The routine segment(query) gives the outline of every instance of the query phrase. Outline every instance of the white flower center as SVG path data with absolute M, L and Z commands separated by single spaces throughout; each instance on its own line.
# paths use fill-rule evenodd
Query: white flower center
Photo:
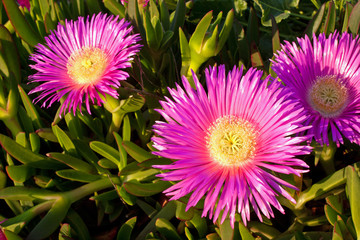
M 212 159 L 222 165 L 229 166 L 239 165 L 246 161 L 250 159 L 254 156 L 256 141 L 258 134 L 254 127 L 254 125 L 245 120 L 242 119 L 235 116 L 225 116 L 219 118 L 209 127 L 207 136 L 206 137 L 208 150 Z
M 317 111 L 324 117 L 335 117 L 341 114 L 347 105 L 348 101 L 348 90 L 345 85 L 334 76 L 326 76 L 317 78 L 315 82 L 311 87 L 308 92 L 308 101 L 310 105 L 313 109 Z
M 100 80 L 108 64 L 107 54 L 101 49 L 93 47 L 85 47 L 79 51 L 72 54 L 68 60 L 67 65 L 68 74 L 76 83 L 81 84 L 93 84 Z

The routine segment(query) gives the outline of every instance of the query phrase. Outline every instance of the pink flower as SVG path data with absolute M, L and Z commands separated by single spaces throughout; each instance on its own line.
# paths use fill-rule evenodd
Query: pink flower
M 30 1 L 28 0 L 17 0 L 18 4 L 22 7 L 26 7 L 29 11 L 30 9 Z
M 132 66 L 130 62 L 142 46 L 136 43 L 141 40 L 138 34 L 131 34 L 132 27 L 129 27 L 130 23 L 122 19 L 118 22 L 118 17 L 108 16 L 105 14 L 100 13 L 85 20 L 82 16 L 76 21 L 66 21 L 64 26 L 59 24 L 57 28 L 52 34 L 45 38 L 46 45 L 39 44 L 36 48 L 35 53 L 30 57 L 36 64 L 30 66 L 38 72 L 29 77 L 31 83 L 40 82 L 41 84 L 29 92 L 34 93 L 41 92 L 35 101 L 45 100 L 42 106 L 50 107 L 55 102 L 64 96 L 64 101 L 61 107 L 61 114 L 67 111 L 75 113 L 77 108 L 81 109 L 82 102 L 85 102 L 87 111 L 90 113 L 90 103 L 101 105 L 104 101 L 101 97 L 107 94 L 117 99 L 118 95 L 116 88 L 120 87 L 122 81 L 127 79 L 129 75 L 124 69 Z
M 158 135 L 153 137 L 154 147 L 159 150 L 153 153 L 166 158 L 176 160 L 170 165 L 159 165 L 153 166 L 165 170 L 170 170 L 158 175 L 165 181 L 173 181 L 178 182 L 165 191 L 166 195 L 172 196 L 170 200 L 176 200 L 189 194 L 190 198 L 187 204 L 187 209 L 197 204 L 201 198 L 205 197 L 204 207 L 202 216 L 209 216 L 215 222 L 223 211 L 221 222 L 229 215 L 232 226 L 234 226 L 236 211 L 240 214 L 244 223 L 250 220 L 251 205 L 260 220 L 262 220 L 262 214 L 268 218 L 274 216 L 272 206 L 284 214 L 284 210 L 276 198 L 279 194 L 293 202 L 296 202 L 281 185 L 291 188 L 296 188 L 278 177 L 276 173 L 300 175 L 308 165 L 294 156 L 310 153 L 310 147 L 298 145 L 309 137 L 290 136 L 306 130 L 301 124 L 304 120 L 303 110 L 295 101 L 288 98 L 289 94 L 278 81 L 274 81 L 267 87 L 271 77 L 261 80 L 262 72 L 251 68 L 244 76 L 243 70 L 235 68 L 226 75 L 224 66 L 207 69 L 205 73 L 207 89 L 207 94 L 195 75 L 193 75 L 196 90 L 192 89 L 187 79 L 183 77 L 184 89 L 179 86 L 175 89 L 168 89 L 173 100 L 168 98 L 160 103 L 164 110 L 158 110 L 167 122 L 158 121 L 154 126 L 154 132 Z
M 297 39 L 298 44 L 286 42 L 276 56 L 272 68 L 289 89 L 293 92 L 293 98 L 303 106 L 306 117 L 304 124 L 312 127 L 308 130 L 308 134 L 313 135 L 315 140 L 322 145 L 324 144 L 329 145 L 329 138 L 339 145 L 340 143 L 344 143 L 344 137 L 360 145 L 360 100 L 359 96 L 360 92 L 360 40 L 358 35 L 354 40 L 351 34 L 347 33 L 340 35 L 336 32 L 328 37 L 323 33 L 316 37 L 314 34 L 312 42 L 307 36 Z

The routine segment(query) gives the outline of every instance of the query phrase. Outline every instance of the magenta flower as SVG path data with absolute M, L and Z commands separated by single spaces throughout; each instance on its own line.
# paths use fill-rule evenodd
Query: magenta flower
M 22 7 L 26 7 L 29 11 L 30 9 L 30 1 L 28 0 L 17 0 L 18 4 Z
M 76 21 L 66 21 L 64 26 L 59 24 L 57 28 L 52 34 L 45 38 L 46 45 L 39 44 L 31 58 L 36 64 L 30 66 L 38 72 L 28 78 L 32 83 L 39 82 L 42 83 L 29 93 L 41 92 L 35 100 L 37 102 L 44 99 L 43 107 L 47 105 L 49 107 L 55 102 L 64 96 L 64 101 L 61 107 L 61 114 L 67 111 L 75 113 L 77 108 L 81 109 L 81 105 L 84 100 L 88 112 L 90 113 L 90 103 L 101 105 L 104 101 L 101 97 L 107 94 L 117 99 L 118 95 L 116 88 L 120 87 L 122 81 L 127 79 L 129 75 L 124 69 L 132 66 L 130 62 L 135 54 L 140 50 L 141 45 L 136 43 L 141 40 L 138 34 L 131 34 L 132 28 L 129 23 L 122 19 L 118 22 L 118 17 L 110 16 L 100 13 L 85 20 L 82 16 Z
M 262 214 L 268 218 L 274 217 L 271 205 L 284 214 L 284 210 L 275 197 L 280 194 L 295 203 L 295 200 L 280 185 L 295 189 L 295 187 L 277 177 L 277 173 L 300 175 L 308 165 L 301 160 L 296 159 L 294 155 L 308 154 L 311 149 L 307 146 L 299 146 L 308 137 L 290 136 L 305 130 L 300 123 L 304 121 L 303 110 L 296 102 L 288 98 L 288 93 L 283 89 L 278 81 L 274 81 L 267 87 L 270 77 L 261 80 L 262 72 L 251 69 L 242 77 L 242 70 L 235 68 L 226 76 L 225 66 L 208 68 L 205 73 L 208 92 L 207 94 L 194 74 L 193 77 L 197 90 L 192 89 L 186 78 L 182 79 L 184 90 L 179 86 L 175 89 L 168 89 L 173 99 L 168 98 L 160 103 L 164 110 L 158 110 L 168 123 L 159 121 L 154 126 L 154 131 L 158 136 L 153 136 L 154 147 L 158 149 L 154 154 L 176 160 L 170 165 L 158 165 L 154 167 L 169 171 L 159 174 L 164 181 L 178 181 L 164 192 L 169 196 L 173 197 L 169 200 L 176 200 L 192 192 L 187 205 L 187 209 L 196 205 L 201 198 L 205 195 L 203 217 L 209 213 L 209 217 L 215 222 L 223 210 L 221 221 L 224 221 L 229 212 L 231 225 L 234 226 L 236 212 L 241 214 L 242 220 L 245 224 L 250 218 L 250 204 L 261 221 Z
M 307 117 L 303 124 L 313 127 L 308 130 L 308 134 L 313 135 L 315 140 L 322 145 L 324 144 L 329 145 L 329 137 L 338 145 L 344 142 L 344 137 L 358 144 L 360 143 L 360 100 L 359 96 L 360 92 L 360 41 L 358 36 L 354 39 L 350 33 L 344 33 L 340 36 L 337 32 L 327 38 L 324 34 L 320 34 L 318 38 L 314 35 L 312 42 L 307 36 L 297 39 L 299 46 L 294 43 L 286 42 L 276 56 L 272 68 L 278 75 L 288 88 L 293 92 L 293 96 L 303 107 Z M 331 136 L 327 133 L 331 131 Z

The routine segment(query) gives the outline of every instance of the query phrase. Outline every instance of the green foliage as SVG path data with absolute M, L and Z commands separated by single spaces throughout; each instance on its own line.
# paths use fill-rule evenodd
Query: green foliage
M 123 5 L 117 0 L 56 1 L 52 0 L 31 0 L 31 10 L 21 7 L 13 0 L 3 0 L 0 4 L 0 149 L 0 220 L 6 219 L 1 225 L 0 234 L 5 234 L 8 239 L 116 239 L 353 239 L 360 239 L 360 212 L 358 204 L 360 184 L 358 155 L 359 147 L 349 144 L 314 149 L 315 156 L 304 156 L 312 171 L 296 178 L 279 177 L 297 186 L 299 190 L 288 190 L 298 203 L 277 197 L 286 210 L 284 217 L 274 210 L 275 217 L 261 223 L 255 220 L 253 211 L 246 227 L 241 221 L 240 214 L 236 214 L 235 228 L 231 227 L 229 219 L 212 223 L 202 216 L 204 198 L 197 206 L 186 209 L 189 196 L 170 201 L 163 191 L 176 183 L 160 180 L 157 176 L 164 171 L 153 166 L 172 164 L 174 160 L 156 156 L 156 148 L 151 141 L 153 124 L 161 118 L 155 109 L 161 109 L 159 102 L 169 95 L 168 88 L 180 84 L 182 74 L 189 79 L 193 72 L 204 83 L 203 69 L 209 65 L 225 64 L 228 69 L 235 65 L 247 69 L 252 66 L 276 77 L 270 66 L 273 54 L 280 50 L 284 40 L 291 41 L 306 34 L 311 38 L 314 34 L 350 31 L 355 37 L 359 34 L 360 22 L 360 2 L 339 0 L 334 1 L 262 0 L 247 1 L 215 0 L 150 0 L 147 7 L 135 0 L 130 0 Z M 34 63 L 28 58 L 34 51 L 34 47 L 66 20 L 103 12 L 125 18 L 134 26 L 134 32 L 140 34 L 143 46 L 139 55 L 134 57 L 131 68 L 126 69 L 130 76 L 118 89 L 119 99 L 104 95 L 105 106 L 91 106 L 92 115 L 83 110 L 60 117 L 60 104 L 55 103 L 47 110 L 32 102 L 37 93 L 28 95 L 33 86 L 28 84 L 28 77 L 35 72 L 28 65 Z M 322 162 L 328 156 L 335 169 L 319 170 L 318 162 Z M 333 149 L 330 156 L 323 154 L 325 149 Z

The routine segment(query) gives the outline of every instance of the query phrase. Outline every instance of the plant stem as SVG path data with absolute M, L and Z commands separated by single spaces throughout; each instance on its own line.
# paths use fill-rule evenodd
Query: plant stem
M 11 132 L 14 138 L 18 133 L 23 131 L 18 120 L 16 116 L 13 117 L 11 117 L 3 120 L 3 121 L 6 126 Z

